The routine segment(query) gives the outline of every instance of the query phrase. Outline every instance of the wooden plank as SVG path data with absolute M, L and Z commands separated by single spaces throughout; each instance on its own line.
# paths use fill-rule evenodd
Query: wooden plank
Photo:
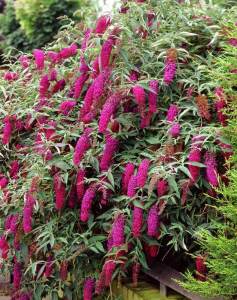
M 133 284 L 129 283 L 123 283 L 121 287 L 119 288 L 117 287 L 117 283 L 113 281 L 112 287 L 112 291 L 114 296 L 121 296 L 121 300 L 180 300 L 180 296 L 178 295 L 174 295 L 168 298 L 162 295 L 161 294 L 159 288 L 147 282 L 139 282 L 137 287 L 134 287 Z
M 160 291 L 161 295 L 166 296 L 167 296 L 167 289 L 166 285 L 165 285 L 162 283 L 160 283 Z
M 164 285 L 189 299 L 194 300 L 206 300 L 206 299 L 196 294 L 189 292 L 180 286 L 173 280 L 182 280 L 182 274 L 170 267 L 162 263 L 157 263 L 152 269 L 145 271 L 146 274 L 152 278 L 160 282 L 161 285 Z M 219 299 L 214 299 L 217 300 L 221 300 Z

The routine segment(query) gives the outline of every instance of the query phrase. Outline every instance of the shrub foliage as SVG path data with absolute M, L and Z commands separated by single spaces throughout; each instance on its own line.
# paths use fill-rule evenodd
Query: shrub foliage
M 204 8 L 171 0 L 161 1 L 139 1 L 126 3 L 112 20 L 107 16 L 100 17 L 93 28 L 87 29 L 80 26 L 69 26 L 59 34 L 58 41 L 43 50 L 35 49 L 33 55 L 23 56 L 1 77 L 1 112 L 3 116 L 1 124 L 2 139 L 1 150 L 1 209 L 2 233 L 0 246 L 4 263 L 2 268 L 13 272 L 13 282 L 16 299 L 25 296 L 39 299 L 48 294 L 54 298 L 81 299 L 82 287 L 84 282 L 84 299 L 90 299 L 96 280 L 95 293 L 100 294 L 111 282 L 112 278 L 127 276 L 132 269 L 135 279 L 140 266 L 147 269 L 147 258 L 157 256 L 160 247 L 168 251 L 192 251 L 193 237 L 199 229 L 208 227 L 212 212 L 209 205 L 213 200 L 207 194 L 214 195 L 213 187 L 218 187 L 225 172 L 224 166 L 226 145 L 221 142 L 219 131 L 226 118 L 207 96 L 214 87 L 205 68 L 212 63 L 212 56 L 218 55 L 221 50 L 220 41 L 226 37 L 219 23 L 225 12 L 218 7 L 208 6 Z
M 201 251 L 206 254 L 206 264 L 208 273 L 206 282 L 199 281 L 194 278 L 191 273 L 186 274 L 187 282 L 183 284 L 186 288 L 199 293 L 205 296 L 235 296 L 237 293 L 237 259 L 236 255 L 237 251 L 236 239 L 237 209 L 236 197 L 237 193 L 237 171 L 236 167 L 237 159 L 236 119 L 237 115 L 236 102 L 236 90 L 235 92 L 236 81 L 237 59 L 236 60 L 237 49 L 234 42 L 237 36 L 237 31 L 233 15 L 234 7 L 230 14 L 226 15 L 226 19 L 223 25 L 227 34 L 226 44 L 223 52 L 215 61 L 214 67 L 210 70 L 210 74 L 216 86 L 222 87 L 223 91 L 222 96 L 229 102 L 228 117 L 228 125 L 223 131 L 225 138 L 232 146 L 232 154 L 229 162 L 228 181 L 228 186 L 222 185 L 217 191 L 220 195 L 220 199 L 217 206 L 218 218 L 213 219 L 213 226 L 216 230 L 215 234 L 208 231 L 202 231 L 199 235 L 199 242 L 201 247 Z

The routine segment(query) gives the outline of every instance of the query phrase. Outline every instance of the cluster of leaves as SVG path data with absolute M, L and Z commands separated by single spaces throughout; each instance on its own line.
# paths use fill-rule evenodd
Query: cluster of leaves
M 206 254 L 207 280 L 203 282 L 195 279 L 190 272 L 186 274 L 187 281 L 183 285 L 185 288 L 208 297 L 212 296 L 224 296 L 229 297 L 237 295 L 237 246 L 236 242 L 237 238 L 236 228 L 237 222 L 237 140 L 236 136 L 237 128 L 236 120 L 237 116 L 237 99 L 236 95 L 237 63 L 237 50 L 236 46 L 227 44 L 224 48 L 222 55 L 215 59 L 213 68 L 209 70 L 210 76 L 216 85 L 223 87 L 227 99 L 229 103 L 229 108 L 227 111 L 229 119 L 227 127 L 222 130 L 226 139 L 232 146 L 233 153 L 230 159 L 229 164 L 228 178 L 229 182 L 227 186 L 223 185 L 217 190 L 220 195 L 220 200 L 218 201 L 217 214 L 218 218 L 213 218 L 213 227 L 217 230 L 212 234 L 208 231 L 201 231 L 198 235 L 201 251 Z M 233 7 L 233 11 L 226 15 L 226 19 L 223 24 L 223 29 L 227 32 L 230 39 L 237 39 L 237 28 L 235 24 L 236 19 Z
M 220 143 L 219 128 L 215 108 L 204 96 L 209 94 L 214 86 L 205 67 L 212 64 L 212 58 L 221 52 L 220 40 L 226 38 L 218 22 L 224 18 L 225 11 L 211 5 L 203 9 L 198 6 L 173 0 L 157 1 L 150 0 L 140 3 L 128 2 L 121 12 L 114 15 L 112 23 L 102 35 L 93 30 L 88 39 L 86 48 L 68 57 L 52 63 L 49 56 L 72 43 L 84 45 L 81 26 L 69 26 L 59 33 L 57 41 L 44 50 L 44 65 L 37 69 L 31 56 L 24 59 L 31 62 L 23 67 L 19 62 L 8 66 L 12 71 L 0 78 L 1 92 L 0 110 L 3 117 L 0 129 L 4 136 L 6 132 L 6 122 L 11 123 L 12 129 L 10 143 L 0 144 L 0 174 L 9 181 L 1 190 L 1 230 L 9 248 L 3 268 L 12 271 L 19 262 L 24 276 L 21 281 L 20 291 L 31 291 L 35 300 L 48 294 L 54 298 L 81 299 L 81 283 L 89 276 L 97 279 L 105 261 L 113 261 L 116 265 L 113 276 L 126 276 L 134 263 L 139 263 L 143 268 L 147 268 L 148 249 L 161 247 L 168 251 L 191 250 L 193 243 L 192 236 L 200 229 L 208 226 L 213 211 L 206 205 L 212 203 L 212 199 L 205 194 L 212 193 L 213 189 L 206 176 L 207 167 L 203 158 L 207 151 L 218 157 L 217 171 L 221 177 L 225 171 L 222 165 L 224 155 Z M 90 147 L 79 164 L 86 171 L 85 186 L 93 184 L 100 186 L 93 201 L 88 222 L 81 222 L 80 217 L 81 204 L 71 192 L 75 186 L 78 167 L 72 162 L 76 143 L 88 126 L 92 129 Z M 92 119 L 87 122 L 77 119 L 84 102 L 85 95 L 97 77 L 93 62 L 100 55 L 101 47 L 109 39 L 114 42 L 109 62 L 111 75 L 97 102 Z M 107 130 L 120 143 L 108 169 L 101 172 L 100 163 L 106 142 L 105 135 L 98 132 L 98 122 L 101 109 L 109 96 L 116 92 L 120 93 L 121 97 L 117 110 L 113 115 Z M 137 190 L 133 198 L 121 192 L 121 179 L 126 163 L 131 161 L 137 168 L 145 157 L 151 162 L 145 186 Z M 132 91 L 135 84 L 143 87 L 146 94 L 153 91 L 148 87 L 151 80 L 158 80 L 159 86 L 156 110 L 146 127 L 140 128 L 141 113 L 138 109 Z M 123 244 L 106 249 L 106 240 L 110 237 L 113 224 L 122 215 L 125 221 Z M 150 209 L 155 206 L 159 207 L 160 227 L 158 236 L 152 237 L 147 234 L 147 221 Z M 175 77 L 169 85 L 163 80 L 167 56 L 171 48 L 176 54 L 175 63 L 177 67 Z M 24 229 L 26 201 L 30 190 L 35 199 L 32 231 Z M 131 231 L 133 206 L 142 208 L 143 214 L 143 223 L 140 236 L 134 237 Z M 176 137 L 169 134 L 172 123 L 167 120 L 166 116 L 171 103 L 179 108 L 176 120 L 182 129 Z M 63 209 L 55 210 L 55 173 L 59 177 L 66 190 Z M 82 75 L 78 68 L 81 63 L 89 65 L 86 71 L 88 77 L 79 98 L 73 99 L 76 80 Z M 202 145 L 200 162 L 187 161 L 194 136 L 199 136 Z M 14 235 L 3 228 L 7 216 L 18 214 L 17 228 Z M 40 98 L 39 91 L 43 76 L 51 74 L 53 69 L 55 77 L 49 84 L 45 98 Z M 155 188 L 157 181 L 162 178 L 168 182 L 168 192 L 159 199 Z M 67 99 L 75 100 L 76 104 L 66 116 L 61 113 L 60 106 Z M 188 185 L 193 179 L 190 173 L 190 165 L 200 168 L 200 175 L 193 184 Z M 17 161 L 20 166 L 18 174 L 12 178 L 10 170 L 13 161 Z M 67 276 L 63 280 L 60 274 L 62 263 L 67 263 Z M 130 75 L 135 71 L 138 80 L 131 80 Z M 61 88 L 54 88 L 63 79 Z M 49 129 L 52 133 L 48 139 L 46 133 Z M 100 59 L 98 73 L 102 73 Z M 200 105 L 199 99 L 206 100 Z
M 49 42 L 51 42 L 61 26 L 65 23 L 65 18 L 60 20 L 59 17 L 67 16 L 70 19 L 79 21 L 83 18 L 82 9 L 86 7 L 89 9 L 91 2 L 86 0 L 72 0 L 62 1 L 54 0 L 48 1 L 42 0 L 38 1 L 16 0 L 18 1 L 8 0 L 4 10 L 0 15 L 0 30 L 3 40 L 1 41 L 0 48 L 6 52 L 5 48 L 10 46 L 21 51 L 27 51 L 44 46 Z

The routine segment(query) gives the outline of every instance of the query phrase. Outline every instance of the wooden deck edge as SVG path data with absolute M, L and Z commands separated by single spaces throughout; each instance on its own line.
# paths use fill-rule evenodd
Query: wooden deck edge
M 183 277 L 181 273 L 174 269 L 160 262 L 156 264 L 155 265 L 152 269 L 145 271 L 145 274 L 159 282 L 161 286 L 161 291 L 165 296 L 166 292 L 165 287 L 169 288 L 175 291 L 189 299 L 194 300 L 210 300 L 202 297 L 197 294 L 190 292 L 186 290 L 177 283 L 177 281 L 182 281 Z M 223 300 L 223 298 L 219 297 L 217 298 L 212 298 L 211 300 Z

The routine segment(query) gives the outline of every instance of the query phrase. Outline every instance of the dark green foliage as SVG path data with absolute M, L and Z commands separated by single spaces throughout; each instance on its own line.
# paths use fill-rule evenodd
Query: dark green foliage
M 32 46 L 30 42 L 21 28 L 19 23 L 16 19 L 14 4 L 12 0 L 9 0 L 7 3 L 3 13 L 1 14 L 0 15 L 0 32 L 1 38 L 0 45 L 0 49 L 5 51 L 7 46 L 11 46 L 14 48 L 24 51 L 26 51 L 32 48 Z
M 0 48 L 6 53 L 8 45 L 21 51 L 28 51 L 34 48 L 38 48 L 43 46 L 53 39 L 53 37 L 57 34 L 59 27 L 70 21 L 61 17 L 66 16 L 66 17 L 77 21 L 81 20 L 81 12 L 75 13 L 77 11 L 88 5 L 89 1 L 79 0 L 57 1 L 43 1 L 45 0 L 37 1 L 18 0 L 18 1 L 8 0 L 4 12 L 0 16 L 0 32 L 3 40 L 0 44 Z

